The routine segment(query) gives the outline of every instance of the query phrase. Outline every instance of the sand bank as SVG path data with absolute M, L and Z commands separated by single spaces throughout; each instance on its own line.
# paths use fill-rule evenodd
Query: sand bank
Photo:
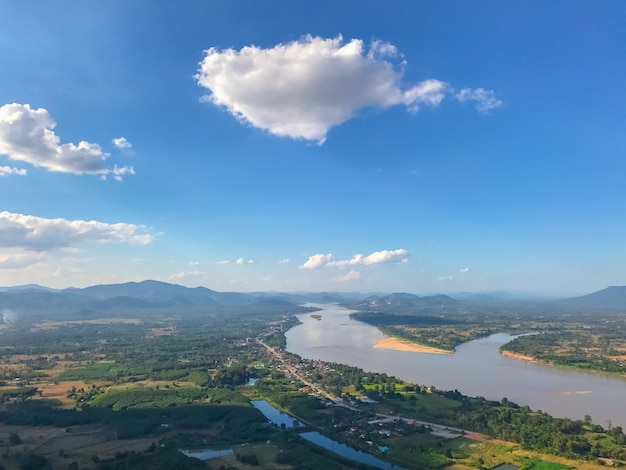
M 403 339 L 393 337 L 389 337 L 379 341 L 373 346 L 374 348 L 387 349 L 402 351 L 416 352 L 434 354 L 453 354 L 449 351 L 432 347 L 420 345 Z
M 510 352 L 512 351 L 503 350 L 501 355 L 508 357 L 516 359 L 521 360 L 532 362 L 536 362 L 536 359 L 530 356 L 525 355 L 518 353 Z

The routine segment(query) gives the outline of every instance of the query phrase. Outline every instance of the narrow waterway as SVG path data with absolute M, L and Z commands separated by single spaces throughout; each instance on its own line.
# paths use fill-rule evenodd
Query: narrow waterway
M 333 440 L 315 431 L 301 433 L 300 436 L 309 441 L 332 452 L 357 462 L 364 463 L 382 470 L 406 470 L 403 468 L 381 460 L 371 454 L 365 453 Z M 303 426 L 301 422 L 289 415 L 281 412 L 264 400 L 250 401 L 253 406 L 263 413 L 264 416 L 274 424 L 291 429 Z
M 626 428 L 626 407 L 623 402 L 626 391 L 626 379 L 606 375 L 561 369 L 505 357 L 499 354 L 499 347 L 511 339 L 511 335 L 500 333 L 460 345 L 452 356 L 377 349 L 372 346 L 387 336 L 373 326 L 351 319 L 348 311 L 333 305 L 315 305 L 322 308 L 320 320 L 304 314 L 298 316 L 302 324 L 294 327 L 286 333 L 288 351 L 308 359 L 317 359 L 356 366 L 368 371 L 386 373 L 411 382 L 447 390 L 458 390 L 466 395 L 481 396 L 493 400 L 500 400 L 504 397 L 521 405 L 528 405 L 533 409 L 546 411 L 554 416 L 580 419 L 589 414 L 595 423 L 606 426 L 609 419 L 616 425 Z

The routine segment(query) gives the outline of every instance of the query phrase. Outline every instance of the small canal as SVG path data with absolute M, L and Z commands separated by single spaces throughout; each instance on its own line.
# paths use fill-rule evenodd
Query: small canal
M 346 445 L 333 440 L 315 431 L 310 432 L 303 432 L 299 435 L 306 440 L 329 451 L 356 462 L 366 464 L 384 470 L 407 470 L 402 467 L 383 461 L 372 455 L 352 448 Z M 281 412 L 264 400 L 257 400 L 250 403 L 261 412 L 270 421 L 278 426 L 284 425 L 287 428 L 295 428 L 303 425 L 301 422 L 289 415 Z

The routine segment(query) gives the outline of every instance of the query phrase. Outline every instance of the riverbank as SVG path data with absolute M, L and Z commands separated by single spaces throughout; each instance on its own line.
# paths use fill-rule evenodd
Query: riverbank
M 526 355 L 506 350 L 501 350 L 501 353 L 503 356 L 515 359 L 527 361 L 536 363 L 537 361 L 536 359 L 531 356 Z
M 446 350 L 422 345 L 398 338 L 394 337 L 388 337 L 377 342 L 373 347 L 379 349 L 387 349 L 399 351 L 415 352 L 431 354 L 453 354 L 453 351 Z

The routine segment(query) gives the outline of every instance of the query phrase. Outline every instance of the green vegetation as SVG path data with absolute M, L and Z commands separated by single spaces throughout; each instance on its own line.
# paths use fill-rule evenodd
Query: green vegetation
M 524 460 L 520 470 L 570 470 L 568 466 L 554 462 L 544 461 L 545 460 L 531 459 L 530 458 Z
M 380 303 L 370 308 L 369 304 L 346 305 L 361 310 L 351 315 L 355 319 L 371 324 L 387 334 L 423 345 L 451 351 L 462 343 L 497 332 L 508 332 L 512 334 L 535 333 L 521 336 L 503 346 L 501 350 L 524 355 L 549 364 L 623 375 L 626 374 L 626 316 L 623 311 L 615 309 L 593 309 L 583 310 L 562 306 L 520 305 L 512 306 L 474 306 L 470 304 L 415 307 L 398 302 L 387 305 Z
M 267 425 L 267 420 L 249 404 L 249 399 L 263 399 L 302 420 L 307 430 L 316 429 L 330 438 L 407 468 L 442 468 L 452 464 L 473 468 L 509 461 L 530 469 L 563 469 L 550 460 L 550 454 L 586 460 L 602 458 L 617 462 L 626 462 L 626 438 L 619 427 L 606 430 L 587 421 L 560 420 L 515 404 L 467 397 L 456 391 L 441 391 L 422 385 L 407 383 L 386 374 L 367 372 L 355 367 L 305 360 L 284 351 L 286 330 L 297 323 L 296 317 L 270 312 L 238 314 L 234 310 L 228 315 L 176 312 L 158 317 L 119 318 L 95 323 L 81 321 L 48 323 L 46 327 L 22 323 L 0 331 L 0 381 L 0 422 L 14 432 L 18 439 L 6 439 L 4 453 L 0 453 L 0 464 L 9 469 L 23 468 L 86 469 L 243 468 L 289 465 L 294 469 L 317 468 L 334 469 L 365 468 L 318 447 L 298 436 L 300 429 L 288 430 Z M 545 330 L 546 334 L 520 337 L 521 351 L 540 340 L 549 344 L 581 341 L 571 318 L 564 333 L 556 329 L 561 317 L 544 317 L 537 312 L 515 313 L 505 310 L 460 312 L 456 306 L 431 307 L 413 312 L 404 309 L 400 314 L 371 312 L 361 319 L 382 324 L 385 331 L 431 346 L 453 348 L 457 343 L 498 330 L 517 332 Z M 618 317 L 593 323 L 590 318 L 577 324 L 580 331 L 608 339 L 604 353 L 620 354 Z M 444 437 L 423 422 L 455 427 L 518 443 L 513 445 L 478 444 L 461 435 Z M 234 456 L 206 463 L 184 457 L 177 449 L 225 448 L 234 448 Z M 143 447 L 118 453 L 105 449 L 104 443 L 145 439 Z M 59 430 L 50 441 L 37 437 L 45 431 L 24 434 L 24 429 L 46 426 Z M 104 447 L 81 451 L 79 443 L 88 438 L 102 441 Z M 542 458 L 532 460 L 514 453 L 516 448 L 541 452 Z M 324 394 L 343 398 L 343 407 L 332 404 Z M 280 355 L 271 354 L 258 340 L 280 351 Z M 375 403 L 361 404 L 356 396 L 370 397 Z M 598 338 L 593 340 L 599 351 L 604 345 Z M 586 354 L 592 343 L 581 343 Z M 246 385 L 251 377 L 257 380 L 253 386 Z M 398 415 L 417 422 L 394 419 Z
M 110 460 L 99 462 L 97 466 L 97 470 L 116 470 L 139 469 L 166 470 L 170 470 L 174 469 L 187 470 L 206 469 L 210 468 L 206 463 L 194 458 L 188 457 L 177 451 L 172 449 L 157 449 L 152 451 L 143 453 L 128 452 L 119 454 L 114 458 Z
M 98 395 L 89 402 L 89 406 L 100 407 L 108 407 L 114 410 L 121 410 L 131 408 L 160 408 L 190 404 L 206 396 L 206 395 L 201 389 L 193 387 L 179 387 L 167 389 L 141 388 L 134 388 L 123 390 L 110 390 L 105 393 Z
M 621 331 L 622 322 L 613 320 L 607 326 L 584 327 L 580 326 L 556 331 L 543 332 L 539 334 L 521 336 L 503 346 L 503 350 L 525 355 L 540 361 L 560 366 L 622 374 L 626 374 L 626 353 L 625 349 L 626 333 Z

